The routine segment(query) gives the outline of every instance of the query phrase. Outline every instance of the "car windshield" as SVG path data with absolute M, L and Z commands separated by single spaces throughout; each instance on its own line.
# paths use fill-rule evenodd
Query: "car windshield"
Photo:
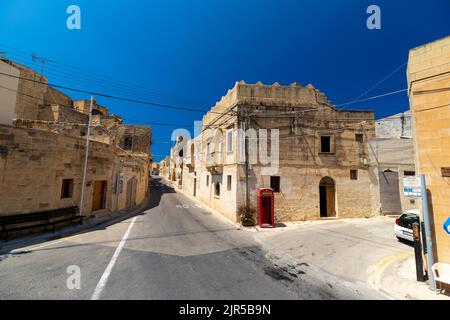
M 416 223 L 420 223 L 420 220 L 418 215 L 411 214 L 407 213 L 409 214 L 405 214 L 400 218 L 399 225 L 402 227 L 410 229 L 413 229 L 413 224 Z

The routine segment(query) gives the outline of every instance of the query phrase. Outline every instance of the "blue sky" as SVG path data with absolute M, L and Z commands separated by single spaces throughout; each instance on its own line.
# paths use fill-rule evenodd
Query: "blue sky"
M 152 0 L 148 1 L 64 0 L 0 0 L 0 51 L 10 52 L 8 57 L 38 68 L 27 55 L 32 53 L 53 60 L 44 71 L 50 82 L 132 98 L 199 109 L 206 111 L 238 81 L 289 84 L 296 81 L 304 85 L 311 83 L 326 94 L 334 104 L 351 101 L 407 61 L 409 49 L 443 37 L 450 34 L 450 0 L 407 1 L 323 0 Z M 177 111 L 99 98 L 98 102 L 127 119 L 181 125 L 190 124 L 202 118 L 202 113 Z M 367 109 L 375 111 L 378 118 L 409 109 L 407 95 L 403 93 L 368 102 L 352 105 L 351 109 Z M 169 152 L 172 127 L 153 126 L 155 160 L 159 160 Z M 369 96 L 407 88 L 405 67 L 371 92 Z M 366 26 L 366 8 L 372 4 L 380 5 L 382 16 L 382 30 L 368 30 Z M 66 26 L 66 8 L 72 4 L 79 5 L 82 11 L 82 29 L 70 31 Z M 91 77 L 84 71 L 66 68 L 71 66 L 109 78 L 116 79 L 121 83 Z M 75 99 L 82 96 L 70 93 Z

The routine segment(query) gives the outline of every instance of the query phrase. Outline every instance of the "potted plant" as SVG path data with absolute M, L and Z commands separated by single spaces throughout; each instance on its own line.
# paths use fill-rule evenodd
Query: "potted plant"
M 238 211 L 240 216 L 241 225 L 245 227 L 251 227 L 256 225 L 256 216 L 255 218 L 256 213 L 256 209 L 246 206 L 241 206 Z

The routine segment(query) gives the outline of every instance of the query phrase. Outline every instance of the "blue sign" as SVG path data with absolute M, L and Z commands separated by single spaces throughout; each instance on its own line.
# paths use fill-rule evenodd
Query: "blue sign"
M 450 217 L 449 217 L 444 224 L 444 231 L 448 234 L 450 235 Z

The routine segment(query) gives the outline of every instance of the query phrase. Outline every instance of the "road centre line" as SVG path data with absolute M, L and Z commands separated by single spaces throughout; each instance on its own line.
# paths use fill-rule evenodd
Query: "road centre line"
M 113 268 L 127 240 L 133 226 L 137 218 L 138 217 L 134 217 L 131 222 L 128 228 L 118 246 L 115 251 L 113 256 L 97 285 L 91 298 L 91 300 L 98 300 L 107 282 Z

